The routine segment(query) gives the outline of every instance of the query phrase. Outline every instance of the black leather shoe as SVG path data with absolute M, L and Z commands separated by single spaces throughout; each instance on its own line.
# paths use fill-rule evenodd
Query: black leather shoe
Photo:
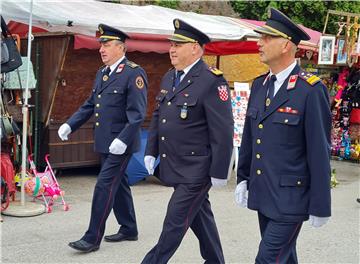
M 138 240 L 138 236 L 129 236 L 124 234 L 120 232 L 119 233 L 111 235 L 105 236 L 104 239 L 107 242 L 113 242 L 128 241 L 136 241 Z
M 76 241 L 74 242 L 70 242 L 68 245 L 72 248 L 86 253 L 98 250 L 99 249 L 99 245 L 95 245 L 87 242 L 81 239 L 81 240 Z

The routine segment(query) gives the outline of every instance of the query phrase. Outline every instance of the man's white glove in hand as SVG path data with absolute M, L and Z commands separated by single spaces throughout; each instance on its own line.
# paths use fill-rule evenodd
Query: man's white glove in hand
M 245 208 L 247 208 L 248 197 L 247 184 L 247 180 L 242 180 L 237 186 L 235 192 L 235 201 L 238 206 Z
M 72 131 L 71 132 L 71 128 L 67 123 L 63 123 L 65 124 L 62 124 L 58 130 L 58 134 L 59 138 L 63 141 L 68 140 L 68 136 Z
M 149 175 L 153 175 L 154 171 L 155 161 L 156 160 L 155 157 L 148 155 L 147 154 L 144 158 L 144 162 L 146 170 L 148 171 Z
M 109 148 L 109 152 L 112 154 L 118 155 L 122 155 L 126 151 L 127 145 L 120 140 L 121 139 L 115 138 L 112 142 Z
M 309 217 L 309 222 L 310 226 L 317 228 L 322 226 L 326 224 L 330 218 L 331 217 L 319 217 L 311 215 Z
M 227 179 L 220 179 L 211 177 L 211 182 L 213 187 L 218 188 L 223 187 L 227 185 Z

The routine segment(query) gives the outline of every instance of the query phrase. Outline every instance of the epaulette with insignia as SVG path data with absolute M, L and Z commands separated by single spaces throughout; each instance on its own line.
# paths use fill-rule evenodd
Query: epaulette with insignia
M 300 78 L 304 80 L 312 86 L 313 86 L 320 81 L 322 80 L 317 76 L 302 70 L 300 70 L 299 75 Z
M 224 73 L 222 71 L 214 67 L 209 66 L 208 69 L 210 71 L 215 75 L 218 76 L 222 75 Z
M 131 61 L 126 61 L 126 63 L 129 67 L 134 68 L 140 67 L 139 66 L 139 65 Z

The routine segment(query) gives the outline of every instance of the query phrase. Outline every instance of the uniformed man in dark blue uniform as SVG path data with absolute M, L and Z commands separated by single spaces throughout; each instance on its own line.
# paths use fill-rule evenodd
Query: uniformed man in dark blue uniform
M 100 153 L 102 167 L 97 179 L 93 197 L 91 215 L 89 227 L 84 236 L 78 241 L 69 243 L 69 247 L 86 252 L 94 251 L 98 249 L 104 233 L 106 220 L 112 208 L 120 227 L 118 233 L 110 236 L 105 236 L 105 240 L 111 242 L 126 240 L 137 240 L 138 233 L 132 196 L 125 173 L 126 168 L 132 154 L 140 149 L 140 128 L 146 113 L 146 101 L 147 79 L 145 71 L 139 66 L 125 57 L 126 46 L 124 41 L 129 37 L 119 30 L 100 23 L 99 28 L 101 35 L 99 40 L 101 44 L 100 51 L 102 60 L 105 65 L 97 72 L 93 90 L 88 100 L 59 129 L 58 133 L 61 140 L 67 140 L 69 134 L 77 129 L 89 119 L 94 113 L 95 119 L 95 129 L 94 133 L 95 143 L 95 151 Z
M 207 66 L 201 58 L 204 44 L 210 41 L 208 36 L 180 19 L 174 19 L 175 32 L 171 38 L 170 55 L 171 62 L 174 67 L 166 73 L 162 80 L 159 93 L 156 98 L 157 106 L 153 114 L 149 132 L 144 161 L 149 173 L 153 172 L 155 157 L 160 156 L 160 178 L 164 183 L 174 186 L 174 191 L 169 202 L 160 239 L 155 246 L 145 257 L 142 263 L 160 264 L 167 263 L 178 247 L 189 227 L 191 228 L 199 240 L 201 254 L 206 263 L 225 263 L 219 236 L 208 197 L 208 192 L 211 186 L 225 186 L 232 151 L 233 121 L 228 84 L 219 70 Z
M 246 117 L 239 157 L 237 180 L 238 184 L 235 193 L 235 198 L 238 205 L 257 211 L 262 239 L 255 263 L 297 263 L 296 249 L 296 241 L 303 222 L 309 219 L 312 226 L 318 227 L 326 223 L 331 214 L 330 203 L 330 140 L 331 116 L 327 89 L 317 77 L 300 69 L 295 60 L 297 46 L 301 40 L 310 40 L 309 36 L 280 11 L 271 8 L 269 18 L 264 26 L 254 30 L 262 35 L 258 42 L 261 61 L 269 66 L 270 72 L 255 79 L 252 86 Z

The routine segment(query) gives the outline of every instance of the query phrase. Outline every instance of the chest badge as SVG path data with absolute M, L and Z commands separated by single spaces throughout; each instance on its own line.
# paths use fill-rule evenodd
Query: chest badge
M 265 103 L 266 105 L 267 108 L 269 106 L 271 102 L 270 98 L 267 98 Z
M 187 105 L 183 105 L 182 109 L 181 110 L 180 115 L 181 119 L 186 119 L 188 114 Z
M 108 75 L 104 75 L 102 79 L 104 82 L 108 80 L 109 78 L 109 76 Z

